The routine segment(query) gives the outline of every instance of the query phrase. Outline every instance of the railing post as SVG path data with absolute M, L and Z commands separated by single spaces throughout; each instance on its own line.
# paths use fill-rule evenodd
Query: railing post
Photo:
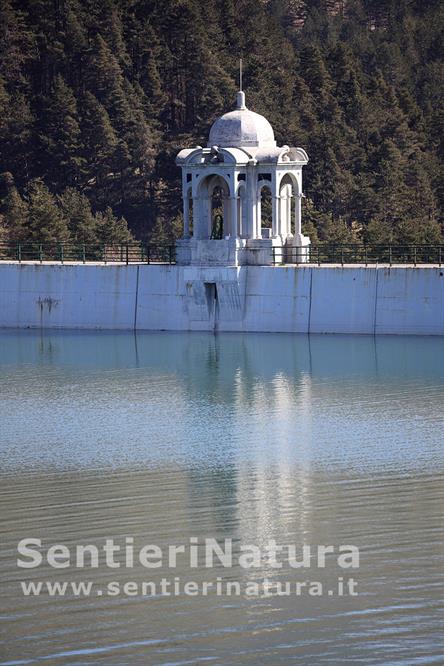
M 150 264 L 150 245 L 147 245 L 147 263 Z
M 17 248 L 17 254 L 18 262 L 21 263 L 21 243 L 18 243 Z
M 172 263 L 172 249 L 173 249 L 171 245 L 168 248 L 169 262 L 170 266 Z
M 43 259 L 42 256 L 42 245 L 43 244 L 39 243 L 39 260 L 41 264 Z
M 414 246 L 414 263 L 415 267 L 417 263 L 417 257 L 416 246 Z
M 320 260 L 320 248 L 318 244 L 317 251 L 318 261 L 318 265 L 319 267 L 321 263 Z
M 126 245 L 126 263 L 128 266 L 129 260 L 129 251 L 128 242 Z
M 345 265 L 344 264 L 344 249 L 342 245 L 341 247 L 341 266 Z
M 276 247 L 272 246 L 272 264 L 275 265 L 276 261 L 275 252 L 275 248 Z
M 86 250 L 85 243 L 83 243 L 82 246 L 82 259 L 84 265 L 86 262 Z
M 106 244 L 103 244 L 102 247 L 102 255 L 103 261 L 106 265 L 107 262 L 106 259 Z
M 442 249 L 440 244 L 439 249 L 439 265 L 441 268 L 442 258 Z
M 390 244 L 389 249 L 389 265 L 392 266 L 392 247 Z
M 365 244 L 364 249 L 365 261 L 365 265 L 367 268 L 368 264 L 367 247 Z
M 60 260 L 63 265 L 64 262 L 64 252 L 63 243 L 59 243 L 59 252 Z

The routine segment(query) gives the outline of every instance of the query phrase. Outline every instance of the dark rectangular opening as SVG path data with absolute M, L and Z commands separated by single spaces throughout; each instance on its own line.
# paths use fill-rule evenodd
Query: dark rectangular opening
M 205 288 L 205 292 L 209 316 L 210 317 L 216 312 L 218 297 L 217 288 L 217 284 L 212 282 L 205 282 L 204 284 Z

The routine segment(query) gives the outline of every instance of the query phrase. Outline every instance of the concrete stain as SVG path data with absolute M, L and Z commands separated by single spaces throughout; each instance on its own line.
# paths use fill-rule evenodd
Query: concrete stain
M 45 305 L 47 309 L 49 314 L 50 314 L 53 308 L 57 307 L 60 301 L 59 299 L 56 299 L 49 297 L 42 298 L 40 296 L 37 301 L 37 304 L 40 309 L 42 315 L 45 308 Z

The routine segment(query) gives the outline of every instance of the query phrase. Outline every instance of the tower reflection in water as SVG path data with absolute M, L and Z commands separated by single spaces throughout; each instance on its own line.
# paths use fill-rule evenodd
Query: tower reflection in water
M 68 660 L 81 649 L 82 659 L 98 664 L 102 658 L 121 663 L 149 663 L 162 663 L 168 651 L 174 664 L 216 658 L 228 664 L 235 653 L 237 663 L 342 663 L 345 653 L 354 662 L 390 663 L 393 639 L 398 633 L 397 658 L 407 664 L 414 654 L 436 660 L 440 637 L 435 608 L 439 600 L 442 559 L 440 519 L 442 515 L 444 455 L 442 437 L 444 351 L 441 339 L 404 337 L 171 334 L 5 332 L 0 332 L 0 386 L 1 534 L 5 556 L 1 563 L 4 617 L 9 620 L 7 660 L 50 658 Z M 137 544 L 186 544 L 191 537 L 233 540 L 235 553 L 241 544 L 266 545 L 270 538 L 281 544 L 356 544 L 363 555 L 358 577 L 361 594 L 355 598 L 274 598 L 262 600 L 210 597 L 158 599 L 153 604 L 142 598 L 88 599 L 25 598 L 16 594 L 15 544 L 31 534 L 48 543 L 102 543 L 105 537 L 121 542 L 130 534 Z M 282 572 L 263 562 L 257 570 L 198 569 L 191 572 L 193 580 L 215 579 L 315 579 L 333 587 L 338 569 Z M 146 569 L 112 571 L 112 580 L 147 580 Z M 104 567 L 88 571 L 88 579 L 103 583 L 111 573 Z M 55 573 L 47 567 L 38 570 L 41 579 L 52 579 Z M 173 575 L 191 576 L 182 563 Z M 84 579 L 84 572 L 70 570 L 70 579 Z M 154 581 L 166 574 L 164 570 L 148 572 Z M 38 644 L 20 639 L 24 635 L 39 636 Z M 390 646 L 383 637 L 390 632 Z

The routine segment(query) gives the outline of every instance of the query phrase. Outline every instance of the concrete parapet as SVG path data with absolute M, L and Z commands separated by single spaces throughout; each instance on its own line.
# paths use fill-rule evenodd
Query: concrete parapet
M 444 271 L 438 266 L 397 267 L 331 266 L 227 266 L 131 265 L 21 264 L 0 262 L 0 327 L 21 328 L 40 328 L 174 330 L 210 330 L 317 333 L 410 334 L 444 335 Z

